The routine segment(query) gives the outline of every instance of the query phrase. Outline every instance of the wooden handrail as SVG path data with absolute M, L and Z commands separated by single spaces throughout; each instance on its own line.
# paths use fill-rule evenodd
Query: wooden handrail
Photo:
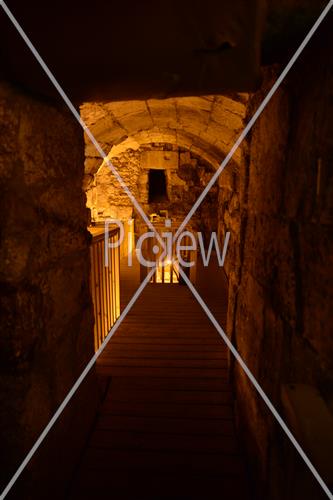
M 95 351 L 99 348 L 120 314 L 120 251 L 119 246 L 107 248 L 108 254 L 108 266 L 105 265 L 106 261 L 105 250 L 105 232 L 103 226 L 100 232 L 93 234 L 94 228 L 89 228 L 92 235 L 90 248 L 91 268 L 91 293 L 93 304 L 95 322 L 94 325 L 94 339 Z M 119 237 L 120 233 L 119 226 L 109 228 L 108 237 L 110 242 L 115 243 Z
M 92 242 L 101 241 L 99 240 L 104 239 L 105 235 L 105 227 L 104 223 L 102 224 L 97 224 L 93 226 L 89 226 L 88 229 L 92 237 Z M 119 226 L 115 225 L 114 226 L 110 225 L 108 230 L 110 238 L 120 232 Z

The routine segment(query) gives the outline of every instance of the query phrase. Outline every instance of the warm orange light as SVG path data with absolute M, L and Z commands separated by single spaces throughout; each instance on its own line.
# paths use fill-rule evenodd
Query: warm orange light
M 163 261 L 159 261 L 156 272 L 156 283 L 178 283 L 178 270 L 179 266 L 177 261 L 167 259 Z

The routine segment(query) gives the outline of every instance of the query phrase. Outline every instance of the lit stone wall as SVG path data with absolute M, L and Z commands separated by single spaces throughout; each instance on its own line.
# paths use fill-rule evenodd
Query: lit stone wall
M 125 181 L 146 211 L 151 212 L 164 208 L 181 216 L 189 210 L 229 150 L 242 129 L 248 95 L 234 93 L 230 95 L 221 95 L 194 97 L 181 97 L 165 99 L 151 99 L 144 101 L 99 102 L 83 104 L 80 109 L 81 116 Z M 91 210 L 93 220 L 100 221 L 107 217 L 126 219 L 132 215 L 132 204 L 119 187 L 106 165 L 102 166 L 102 160 L 86 136 L 85 151 L 85 175 L 83 185 L 87 194 L 88 206 Z M 165 207 L 148 206 L 148 168 L 160 168 L 163 162 L 166 171 L 169 202 Z M 216 200 L 218 187 L 214 186 L 195 216 L 199 230 L 206 232 L 216 230 L 217 212 Z M 243 150 L 239 148 L 231 163 L 232 169 L 238 168 L 243 161 Z M 165 160 L 166 153 L 174 160 Z
M 220 96 L 182 97 L 170 99 L 152 99 L 145 101 L 99 102 L 83 104 L 80 109 L 81 116 L 101 145 L 106 155 L 111 151 L 113 157 L 127 150 L 137 150 L 141 146 L 155 143 L 176 145 L 190 151 L 212 165 L 217 166 L 223 157 L 229 150 L 242 127 L 246 110 L 247 94 L 235 94 L 228 96 Z M 86 136 L 85 161 L 86 186 L 92 179 L 92 175 L 97 171 L 101 164 L 101 160 L 94 147 Z M 234 156 L 235 163 L 241 159 L 241 149 Z
M 135 151 L 128 150 L 111 159 L 112 163 L 117 169 L 125 182 L 148 215 L 162 210 L 167 210 L 170 217 L 182 218 L 186 215 L 214 172 L 214 168 L 205 161 L 188 151 L 169 144 L 154 144 L 141 147 Z M 131 201 L 123 190 L 107 165 L 103 165 L 95 176 L 87 191 L 87 205 L 91 211 L 93 221 L 100 222 L 109 217 L 124 220 L 136 215 Z M 205 232 L 217 229 L 217 186 L 214 186 L 194 217 L 198 228 Z M 167 200 L 159 203 L 149 203 L 148 197 L 149 189 L 149 169 L 164 169 L 166 177 Z
M 0 294 L 1 325 L 0 338 L 0 453 L 1 457 L 0 490 L 15 471 L 93 353 L 92 314 L 89 289 L 89 241 L 86 228 L 88 215 L 82 190 L 84 143 L 81 129 L 67 111 L 29 97 L 5 85 L 0 86 L 0 122 L 1 134 L 0 157 L 1 207 Z M 93 399 L 77 400 L 59 423 L 63 444 L 67 438 L 68 449 L 59 446 L 57 430 L 47 441 L 46 446 L 51 447 L 46 461 L 42 448 L 29 468 L 28 478 L 41 486 L 49 481 L 54 492 L 61 483 L 60 479 L 71 456 L 71 444 L 75 444 L 74 429 L 86 431 L 94 406 Z M 30 498 L 28 484 L 24 484 L 20 496 L 15 488 L 15 498 Z M 49 476 L 51 470 L 56 471 L 56 477 Z M 49 495 L 45 490 L 43 499 Z M 43 473 L 47 479 L 43 484 Z
M 225 172 L 220 178 L 219 211 L 219 231 L 231 230 L 231 238 L 225 265 L 229 283 L 228 333 L 248 366 L 282 415 L 286 417 L 281 398 L 282 385 L 290 383 L 308 384 L 318 392 L 327 406 L 333 405 L 333 341 L 331 324 L 333 307 L 331 288 L 332 278 L 333 232 L 332 175 L 333 143 L 332 139 L 333 115 L 331 94 L 333 60 L 329 48 L 330 30 L 322 31 L 319 49 L 315 40 L 292 71 L 288 80 L 276 94 L 254 128 L 245 150 L 248 160 L 238 172 Z M 294 460 L 302 468 L 293 448 L 239 366 L 231 361 L 240 426 L 252 456 L 251 461 L 260 477 L 261 493 L 265 499 L 298 498 L 300 490 L 290 493 L 296 474 L 287 469 Z M 266 70 L 263 88 L 250 99 L 248 114 L 252 116 L 281 69 L 277 67 Z M 298 487 L 310 498 L 323 498 L 306 467 L 300 475 Z M 306 405 L 301 418 L 306 419 Z

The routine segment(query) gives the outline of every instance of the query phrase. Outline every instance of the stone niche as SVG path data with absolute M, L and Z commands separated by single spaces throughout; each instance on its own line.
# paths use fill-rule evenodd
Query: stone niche
M 179 162 L 179 156 L 177 151 L 157 150 L 153 150 L 149 151 L 143 151 L 141 155 L 141 163 L 144 168 L 149 169 L 160 169 L 169 171 L 170 170 L 177 171 Z
M 151 150 L 153 151 L 143 151 L 141 155 L 141 173 L 138 181 L 140 188 L 138 192 L 138 196 L 141 202 L 150 205 L 155 202 L 151 197 L 153 178 L 162 178 L 161 176 L 153 175 L 156 169 L 159 173 L 163 172 L 165 179 L 165 197 L 160 203 L 158 200 L 158 196 L 156 203 L 164 206 L 163 208 L 167 209 L 173 203 L 179 201 L 177 194 L 179 195 L 184 193 L 188 188 L 185 181 L 180 178 L 178 174 L 179 162 L 179 155 L 178 151 Z

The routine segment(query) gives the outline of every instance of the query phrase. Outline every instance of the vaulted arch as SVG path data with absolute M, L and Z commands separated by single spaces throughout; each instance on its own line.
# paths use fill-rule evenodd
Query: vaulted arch
M 229 151 L 241 130 L 243 126 L 246 113 L 247 94 L 236 94 L 231 96 L 216 95 L 212 96 L 172 98 L 163 100 L 129 101 L 102 103 L 87 103 L 81 106 L 81 114 L 84 120 L 109 157 L 113 158 L 127 150 L 136 150 L 143 145 L 157 143 L 167 143 L 177 145 L 197 154 L 216 168 Z M 93 146 L 86 137 L 86 158 L 85 173 L 90 177 L 94 175 L 103 163 Z M 234 155 L 233 162 L 240 163 L 242 154 L 241 148 Z

